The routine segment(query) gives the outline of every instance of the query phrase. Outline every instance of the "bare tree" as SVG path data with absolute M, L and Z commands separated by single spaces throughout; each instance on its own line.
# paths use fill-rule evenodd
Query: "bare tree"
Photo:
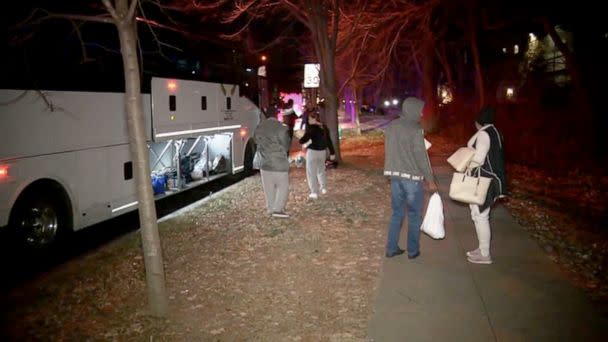
M 432 47 L 431 22 L 433 12 L 439 2 L 438 0 L 419 1 L 405 0 L 395 0 L 382 2 L 372 1 L 360 1 L 356 6 L 344 7 L 339 31 L 340 35 L 337 57 L 339 77 L 343 82 L 341 90 L 353 81 L 360 87 L 374 84 L 376 88 L 376 96 L 388 85 L 402 86 L 404 82 L 399 75 L 418 75 L 419 79 L 429 78 L 424 88 L 425 97 L 435 97 L 433 74 L 424 73 L 423 69 L 432 71 L 435 60 L 435 53 L 428 54 L 429 46 Z
M 336 158 L 340 160 L 340 154 L 338 134 L 338 122 L 337 109 L 338 105 L 336 73 L 335 66 L 335 55 L 338 37 L 338 29 L 340 14 L 339 0 L 232 0 L 209 1 L 175 0 L 182 5 L 184 1 L 190 2 L 189 8 L 195 9 L 206 15 L 217 15 L 218 11 L 224 13 L 222 23 L 231 25 L 234 29 L 233 33 L 224 35 L 225 38 L 233 39 L 244 36 L 248 30 L 252 29 L 252 22 L 264 22 L 275 20 L 287 24 L 295 20 L 303 24 L 310 34 L 311 41 L 316 58 L 321 67 L 321 96 L 325 97 L 326 107 L 326 123 L 330 131 L 330 136 L 336 147 Z
M 157 223 L 157 216 L 155 208 L 150 176 L 150 169 L 147 150 L 143 108 L 140 84 L 140 76 L 137 49 L 137 39 L 135 11 L 139 0 L 115 0 L 114 6 L 109 0 L 102 0 L 105 6 L 118 30 L 125 76 L 125 103 L 127 111 L 127 119 L 131 150 L 134 163 L 136 187 L 139 200 L 139 214 L 141 229 L 143 251 L 145 263 L 149 305 L 152 315 L 159 316 L 166 316 L 168 312 L 168 300 L 166 292 L 165 278 L 161 247 Z
M 54 18 L 67 19 L 73 22 L 88 22 L 112 24 L 117 28 L 121 49 L 124 70 L 125 88 L 125 106 L 127 114 L 127 124 L 134 168 L 134 175 L 139 205 L 139 217 L 140 221 L 143 252 L 145 262 L 148 298 L 150 313 L 155 316 L 166 316 L 168 312 L 168 303 L 165 284 L 165 278 L 160 240 L 158 230 L 157 219 L 151 182 L 144 119 L 143 105 L 140 87 L 140 67 L 137 46 L 137 21 L 147 21 L 136 16 L 139 0 L 101 0 L 102 6 L 94 7 L 88 11 L 97 13 L 84 15 L 78 14 L 54 13 L 44 10 L 36 9 L 22 25 L 30 25 Z

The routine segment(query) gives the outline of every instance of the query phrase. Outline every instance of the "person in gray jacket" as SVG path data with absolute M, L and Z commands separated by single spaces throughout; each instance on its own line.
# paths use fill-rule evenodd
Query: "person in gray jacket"
M 425 146 L 420 120 L 424 106 L 424 102 L 414 97 L 410 97 L 403 101 L 400 117 L 388 126 L 385 132 L 385 158 L 384 175 L 389 176 L 391 181 L 391 200 L 392 214 L 388 229 L 388 235 L 386 247 L 386 257 L 391 257 L 405 253 L 398 245 L 402 225 L 405 215 L 405 207 L 407 207 L 408 219 L 407 250 L 409 259 L 414 259 L 420 255 L 419 247 L 420 229 L 422 218 L 422 210 L 424 194 L 423 183 L 427 181 L 430 191 L 436 191 L 436 184 L 432 182 L 433 176 L 429 158 Z
M 257 146 L 255 161 L 256 167 L 260 169 L 262 184 L 265 196 L 267 208 L 267 212 L 274 217 L 286 218 L 290 216 L 285 211 L 285 207 L 288 199 L 289 183 L 288 173 L 289 169 L 288 153 L 291 141 L 288 130 L 288 127 L 277 120 L 277 109 L 272 106 L 267 109 L 266 115 L 266 119 L 262 121 L 254 131 L 254 140 Z

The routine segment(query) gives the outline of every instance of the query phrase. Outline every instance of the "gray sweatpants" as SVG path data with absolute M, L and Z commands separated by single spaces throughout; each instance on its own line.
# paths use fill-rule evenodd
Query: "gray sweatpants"
M 274 212 L 283 212 L 287 203 L 289 187 L 289 177 L 287 171 L 283 172 L 260 170 L 263 189 L 265 195 L 267 212 L 270 214 Z
M 326 185 L 326 174 L 325 170 L 326 150 L 320 151 L 311 149 L 307 149 L 306 158 L 306 171 L 307 179 L 310 190 L 311 193 L 318 194 L 320 189 L 324 189 Z

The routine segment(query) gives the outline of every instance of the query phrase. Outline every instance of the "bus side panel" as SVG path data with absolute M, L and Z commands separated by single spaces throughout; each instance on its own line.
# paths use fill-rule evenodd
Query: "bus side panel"
M 0 218 L 0 226 L 4 226 L 8 224 L 9 216 L 11 210 L 19 196 L 25 189 L 37 180 L 46 179 L 54 181 L 62 186 L 70 200 L 73 211 L 74 219 L 74 227 L 78 227 L 81 223 L 80 207 L 77 200 L 78 196 L 74 189 L 77 189 L 77 176 L 76 157 L 74 151 L 65 153 L 26 158 L 14 160 L 9 163 L 9 178 L 4 182 L 0 182 L 0 213 L 5 212 Z
M 51 179 L 61 184 L 69 195 L 73 212 L 74 229 L 79 229 L 106 219 L 114 215 L 114 209 L 135 198 L 134 186 L 124 185 L 124 163 L 131 161 L 125 107 L 124 93 L 77 92 L 18 90 L 0 90 L 0 99 L 8 104 L 0 108 L 0 136 L 5 137 L 11 144 L 0 144 L 0 165 L 9 165 L 9 177 L 0 183 L 0 226 L 6 225 L 15 200 L 26 186 L 39 179 Z M 150 95 L 142 94 L 144 121 L 147 140 L 151 140 L 151 110 Z
M 137 196 L 135 182 L 135 175 L 134 164 L 132 161 L 130 149 L 129 145 L 113 146 L 109 152 L 110 157 L 107 162 L 108 176 L 108 186 L 112 194 L 111 201 L 111 205 L 112 211 L 111 216 L 117 216 L 127 211 L 136 209 L 138 207 L 133 203 L 137 201 Z M 127 207 L 124 206 L 131 204 L 131 206 Z M 122 207 L 124 209 L 118 209 Z
M 134 182 L 134 172 L 128 144 L 103 148 L 77 151 L 78 168 L 76 184 L 81 211 L 81 227 L 89 226 L 130 210 L 135 209 L 135 205 L 119 210 L 115 210 L 137 200 Z
M 216 89 L 216 95 L 218 99 L 218 109 L 220 114 L 219 121 L 219 126 L 229 126 L 238 127 L 231 136 L 231 141 L 227 141 L 228 145 L 227 146 L 232 150 L 227 152 L 231 163 L 230 166 L 233 173 L 241 170 L 243 165 L 242 158 L 243 150 L 240 133 L 242 125 L 241 101 L 239 95 L 239 86 L 230 84 L 224 85 L 219 84 Z
M 1 90 L 0 95 L 0 101 L 7 100 L 13 100 L 10 105 L 0 107 L 0 136 L 11 142 L 10 144 L 0 144 L 0 160 L 4 158 L 12 158 L 79 150 L 128 143 L 124 93 L 97 93 L 85 92 L 33 91 Z M 148 126 L 151 126 L 149 95 L 142 95 L 144 106 L 144 119 Z M 146 134 L 149 141 L 151 130 L 146 128 Z
M 175 137 L 180 136 L 195 136 L 201 133 L 190 134 L 189 131 L 205 129 L 218 126 L 219 117 L 217 92 L 218 84 L 203 82 L 167 79 L 161 78 L 152 78 L 152 103 L 153 119 L 154 141 L 163 140 L 165 136 Z M 171 101 L 175 101 L 172 108 Z
M 99 148 L 76 151 L 77 167 L 75 178 L 77 193 L 81 210 L 80 226 L 87 226 L 109 217 L 110 210 L 109 205 L 109 199 L 111 195 L 108 185 L 109 177 L 106 163 L 109 157 L 107 148 Z
M 3 213 L 0 217 L 0 226 L 8 225 L 8 216 L 18 197 L 27 186 L 40 179 L 50 179 L 60 184 L 68 195 L 73 211 L 74 230 L 78 230 L 105 220 L 128 211 L 136 209 L 136 205 L 125 207 L 124 206 L 137 200 L 133 176 L 132 164 L 127 166 L 131 161 L 129 145 L 124 145 L 62 153 L 35 157 L 21 158 L 11 162 L 9 171 L 10 177 L 8 182 L 0 183 L 0 209 Z

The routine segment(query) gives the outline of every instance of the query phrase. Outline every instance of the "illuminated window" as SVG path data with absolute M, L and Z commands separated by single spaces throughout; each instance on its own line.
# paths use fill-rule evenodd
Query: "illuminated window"
M 514 45 L 514 54 L 518 54 L 519 52 L 519 47 L 516 43 L 516 45 Z

